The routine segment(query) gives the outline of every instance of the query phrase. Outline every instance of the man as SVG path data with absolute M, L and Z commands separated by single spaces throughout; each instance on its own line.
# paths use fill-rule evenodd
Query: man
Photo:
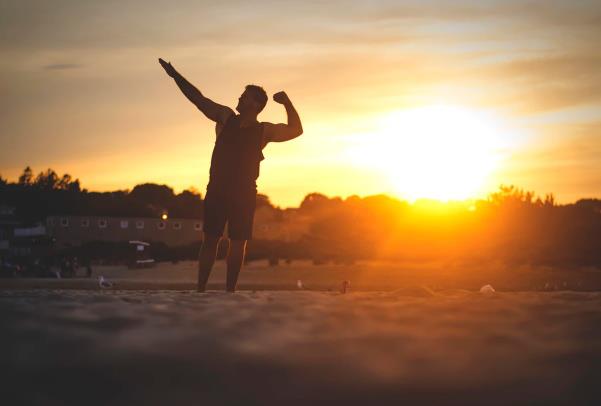
M 266 105 L 268 98 L 264 90 L 257 85 L 247 85 L 237 104 L 238 115 L 229 107 L 218 104 L 204 96 L 199 90 L 178 73 L 171 64 L 159 58 L 159 62 L 169 76 L 173 78 L 184 95 L 208 118 L 216 123 L 216 140 L 211 159 L 210 177 L 204 202 L 204 214 L 203 241 L 199 256 L 198 291 L 204 292 L 216 256 L 218 244 L 222 236 L 226 222 L 228 226 L 229 247 L 227 259 L 227 274 L 226 291 L 235 292 L 238 277 L 244 258 L 247 240 L 251 239 L 257 191 L 256 180 L 259 175 L 260 162 L 263 158 L 262 150 L 268 142 L 284 142 L 295 138 L 304 133 L 299 116 L 287 95 L 282 91 L 273 95 L 273 100 L 285 106 L 288 124 L 275 124 L 268 122 L 258 122 L 257 117 Z

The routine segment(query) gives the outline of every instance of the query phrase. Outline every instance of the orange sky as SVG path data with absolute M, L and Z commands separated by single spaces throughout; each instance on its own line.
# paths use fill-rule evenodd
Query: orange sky
M 89 190 L 125 189 L 146 181 L 170 184 L 178 191 L 191 186 L 204 191 L 214 136 L 213 125 L 186 100 L 155 60 L 160 56 L 169 61 L 207 96 L 233 108 L 246 83 L 261 84 L 270 95 L 285 89 L 302 117 L 305 132 L 299 139 L 267 146 L 258 188 L 280 206 L 296 206 L 308 192 L 318 191 L 331 195 L 390 193 L 404 198 L 429 197 L 463 197 L 452 193 L 462 188 L 479 197 L 503 183 L 512 183 L 542 194 L 553 192 L 561 203 L 601 194 L 601 54 L 599 49 L 601 5 L 597 2 L 540 1 L 536 2 L 488 1 L 455 1 L 291 2 L 109 1 L 101 2 L 68 0 L 23 2 L 8 0 L 0 11 L 0 123 L 0 175 L 13 181 L 27 164 L 37 172 L 49 167 L 78 177 Z M 446 122 L 432 105 L 461 112 L 483 124 L 471 137 L 465 137 L 464 123 Z M 281 122 L 285 120 L 284 108 L 270 100 L 259 120 Z M 423 122 L 438 123 L 425 134 L 419 120 L 427 113 Z M 486 153 L 471 146 L 484 140 Z

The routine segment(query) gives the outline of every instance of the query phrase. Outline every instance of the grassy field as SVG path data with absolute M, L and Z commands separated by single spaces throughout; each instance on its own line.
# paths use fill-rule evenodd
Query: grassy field
M 267 261 L 255 261 L 246 265 L 241 272 L 238 286 L 239 290 L 298 290 L 297 281 L 301 280 L 304 288 L 309 290 L 338 291 L 343 281 L 349 280 L 351 290 L 363 291 L 376 290 L 391 290 L 407 288 L 424 287 L 435 291 L 447 289 L 479 290 L 483 285 L 490 284 L 496 289 L 503 291 L 556 291 L 561 290 L 590 291 L 601 290 L 601 271 L 594 269 L 560 269 L 540 267 L 512 267 L 497 263 L 467 264 L 430 263 L 358 262 L 352 265 L 338 265 L 334 264 L 314 265 L 309 261 L 296 261 L 289 265 L 282 263 L 276 266 L 270 266 Z M 0 279 L 0 288 L 9 289 L 51 288 L 74 289 L 98 289 L 96 278 L 101 275 L 115 283 L 118 289 L 194 289 L 197 276 L 197 263 L 193 261 L 175 263 L 159 263 L 154 268 L 140 269 L 128 269 L 124 266 L 94 266 L 92 279 L 83 278 L 84 269 L 79 270 L 79 277 L 71 279 Z M 217 261 L 210 278 L 208 289 L 219 290 L 224 288 L 226 271 L 224 261 Z

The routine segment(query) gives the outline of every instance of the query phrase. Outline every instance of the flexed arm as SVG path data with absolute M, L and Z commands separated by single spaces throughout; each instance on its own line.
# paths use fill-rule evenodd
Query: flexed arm
M 264 130 L 265 140 L 268 142 L 281 142 L 290 140 L 300 136 L 303 132 L 302 124 L 298 114 L 285 92 L 281 91 L 273 95 L 273 100 L 285 106 L 288 124 L 275 124 L 267 122 L 264 123 Z
M 232 109 L 214 102 L 205 96 L 193 85 L 189 82 L 180 74 L 175 69 L 171 64 L 159 58 L 159 62 L 169 76 L 173 78 L 180 89 L 187 99 L 191 101 L 206 117 L 215 122 L 223 124 L 231 114 L 235 114 Z

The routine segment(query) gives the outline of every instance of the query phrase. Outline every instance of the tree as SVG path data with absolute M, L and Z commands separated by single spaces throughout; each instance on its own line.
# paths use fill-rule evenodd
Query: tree
M 35 186 L 41 189 L 48 190 L 56 189 L 59 183 L 59 179 L 58 176 L 54 170 L 49 168 L 44 172 L 40 172 L 37 176 L 34 182 Z
M 200 195 L 196 189 L 191 188 L 183 191 L 175 196 L 169 207 L 170 216 L 171 215 L 179 217 L 196 218 L 200 218 L 202 215 L 202 200 Z
M 31 186 L 33 181 L 33 173 L 32 169 L 28 166 L 27 166 L 19 177 L 18 180 L 18 184 L 22 186 Z
M 67 186 L 67 190 L 71 191 L 72 192 L 76 192 L 78 193 L 82 191 L 80 186 L 80 182 L 79 179 L 75 179 L 77 180 L 70 182 Z M 84 188 L 84 192 L 86 191 Z
M 527 205 L 532 205 L 536 203 L 534 191 L 525 191 L 512 185 L 500 185 L 499 191 L 489 194 L 489 201 L 495 205 L 504 206 Z M 551 197 L 549 201 L 555 201 L 551 194 Z
M 588 198 L 586 199 L 582 199 L 578 200 L 575 204 L 575 207 L 581 208 L 588 211 L 599 213 L 601 213 L 601 199 Z
M 324 195 L 319 193 L 309 193 L 303 200 L 300 206 L 300 210 L 307 213 L 315 213 L 338 208 L 342 206 L 344 201 L 339 197 L 335 197 L 331 199 Z
M 300 209 L 310 211 L 318 209 L 324 207 L 329 202 L 329 198 L 323 194 L 317 193 L 311 193 L 306 195 L 302 202 L 301 201 Z
M 555 198 L 554 194 L 550 193 L 548 194 L 546 194 L 543 203 L 544 206 L 549 206 L 554 207 L 556 204 Z
M 274 206 L 271 203 L 269 197 L 266 195 L 258 193 L 256 197 L 256 208 L 265 207 L 272 208 L 273 210 Z
M 165 208 L 174 197 L 173 189 L 166 185 L 160 185 L 151 183 L 137 184 L 129 194 L 129 196 L 139 201 L 158 206 Z
M 72 180 L 71 176 L 68 174 L 63 174 L 63 176 L 57 181 L 56 186 L 59 189 L 63 190 L 67 190 Z
M 181 199 L 183 201 L 191 202 L 195 202 L 201 200 L 201 195 L 198 191 L 198 190 L 192 187 L 189 188 L 185 190 L 184 190 L 176 196 L 177 199 Z

